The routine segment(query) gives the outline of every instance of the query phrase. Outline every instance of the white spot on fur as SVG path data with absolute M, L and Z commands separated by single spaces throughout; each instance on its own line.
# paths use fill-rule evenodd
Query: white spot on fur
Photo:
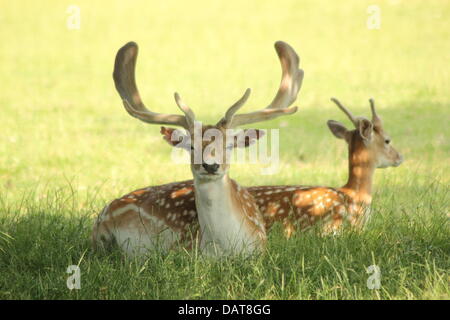
M 139 209 L 136 205 L 132 204 L 129 204 L 112 212 L 112 217 L 116 217 L 126 212 L 131 210 L 135 211 L 139 211 Z

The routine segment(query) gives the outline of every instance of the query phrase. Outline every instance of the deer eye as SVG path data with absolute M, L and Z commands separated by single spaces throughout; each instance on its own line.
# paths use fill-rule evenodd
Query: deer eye
M 385 142 L 386 144 L 390 144 L 391 140 L 390 139 L 386 139 Z

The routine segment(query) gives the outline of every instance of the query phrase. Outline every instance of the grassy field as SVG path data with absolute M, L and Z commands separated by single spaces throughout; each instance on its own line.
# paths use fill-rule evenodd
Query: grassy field
M 450 67 L 450 2 L 438 0 L 344 1 L 158 1 L 33 1 L 3 1 L 0 11 L 0 107 L 0 299 L 174 299 L 250 298 L 256 299 L 450 299 L 450 142 Z M 180 249 L 165 254 L 155 253 L 143 261 L 125 260 L 118 254 L 96 255 L 90 249 L 89 237 L 94 218 L 108 201 L 136 188 L 190 178 L 189 166 L 170 163 L 170 149 L 161 139 L 158 126 L 146 125 L 127 116 L 114 87 L 111 74 L 116 50 L 131 39 L 141 45 L 136 78 L 146 105 L 160 112 L 178 112 L 171 94 L 177 90 L 202 120 L 217 121 L 225 109 L 249 87 L 254 90 L 244 110 L 261 108 L 270 101 L 279 83 L 280 71 L 273 44 L 277 39 L 290 43 L 300 55 L 306 78 L 297 103 L 301 109 L 296 115 L 260 125 L 265 128 L 281 126 L 281 169 L 276 176 L 260 176 L 258 165 L 236 165 L 231 170 L 232 177 L 243 185 L 264 184 L 308 184 L 338 186 L 344 184 L 347 176 L 346 146 L 327 131 L 326 120 L 349 121 L 328 99 L 337 96 L 357 114 L 370 116 L 368 97 L 374 97 L 393 143 L 406 159 L 400 167 L 376 171 L 372 220 L 365 231 L 359 234 L 348 232 L 336 237 L 320 237 L 313 230 L 286 241 L 277 228 L 270 234 L 269 251 L 264 255 L 249 259 L 237 258 L 214 261 Z M 66 267 L 74 264 L 81 268 L 81 289 L 69 291 L 66 286 Z M 368 290 L 366 267 L 376 264 L 381 268 L 381 289 Z M 377 4 L 382 12 L 380 29 L 367 29 L 368 5 Z M 68 6 L 73 4 L 80 7 L 80 29 L 67 28 Z

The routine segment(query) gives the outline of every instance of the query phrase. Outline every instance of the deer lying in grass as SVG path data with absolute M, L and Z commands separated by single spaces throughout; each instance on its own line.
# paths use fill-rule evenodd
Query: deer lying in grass
M 363 226 L 369 215 L 368 209 L 371 203 L 372 179 L 375 169 L 401 165 L 403 157 L 395 150 L 388 135 L 383 128 L 381 120 L 376 113 L 374 101 L 370 99 L 372 117 L 371 121 L 363 117 L 354 117 L 337 99 L 331 99 L 347 115 L 356 129 L 348 130 L 339 122 L 331 120 L 327 123 L 330 130 L 338 138 L 343 139 L 348 143 L 349 165 L 349 175 L 347 183 L 341 188 L 314 186 L 255 186 L 246 188 L 255 198 L 262 213 L 267 232 L 275 222 L 282 222 L 287 238 L 291 236 L 295 230 L 303 230 L 319 222 L 323 224 L 323 232 L 333 232 L 339 229 L 343 222 L 348 222 L 351 226 L 359 227 Z M 192 226 L 198 225 L 194 197 L 194 186 L 192 180 L 188 180 L 165 185 L 159 189 L 158 200 L 154 200 L 153 189 L 141 189 L 133 192 L 116 201 L 125 201 L 130 197 L 137 199 L 142 206 L 147 207 L 157 204 L 187 214 L 188 219 L 183 222 Z
M 248 254 L 265 246 L 266 234 L 262 215 L 252 195 L 228 176 L 228 150 L 237 147 L 247 147 L 263 135 L 257 130 L 244 130 L 245 135 L 228 132 L 232 129 L 242 125 L 264 121 L 295 113 L 298 107 L 288 108 L 295 100 L 303 78 L 303 71 L 298 69 L 299 60 L 293 49 L 283 42 L 277 42 L 275 46 L 283 67 L 283 76 L 279 91 L 270 105 L 266 109 L 244 114 L 236 114 L 249 97 L 250 89 L 246 91 L 243 97 L 230 107 L 223 118 L 215 125 L 202 125 L 195 121 L 195 114 L 175 92 L 176 103 L 184 115 L 159 114 L 147 109 L 142 102 L 135 83 L 135 66 L 138 48 L 135 43 L 130 42 L 118 51 L 113 75 L 116 87 L 122 99 L 126 110 L 130 115 L 150 124 L 170 124 L 187 129 L 187 134 L 175 129 L 162 127 L 161 132 L 165 140 L 173 146 L 183 148 L 189 151 L 191 156 L 191 169 L 194 179 L 190 186 L 195 186 L 196 193 L 179 183 L 176 193 L 170 192 L 168 198 L 161 196 L 172 190 L 173 184 L 151 187 L 135 191 L 110 203 L 100 214 L 95 224 L 92 236 L 94 247 L 104 247 L 110 244 L 116 244 L 129 255 L 139 255 L 154 247 L 169 248 L 179 241 L 188 247 L 192 245 L 200 227 L 200 248 L 209 253 L 216 254 L 241 253 Z M 193 197 L 185 198 L 190 192 Z M 219 136 L 228 138 L 219 140 Z M 178 195 L 184 198 L 177 200 Z M 192 224 L 194 218 L 196 223 Z
M 391 144 L 391 140 L 388 134 L 384 131 L 382 123 L 376 112 L 373 98 L 369 100 L 372 114 L 372 120 L 362 117 L 354 117 L 336 98 L 330 99 L 345 113 L 355 127 L 353 130 L 349 130 L 341 123 L 330 119 L 327 124 L 332 133 L 339 139 L 343 139 L 348 143 L 349 165 L 349 175 L 347 183 L 342 187 L 338 188 L 315 186 L 273 186 L 251 187 L 247 190 L 256 198 L 260 209 L 263 214 L 267 230 L 272 226 L 274 222 L 279 221 L 283 223 L 286 236 L 290 237 L 296 229 L 305 229 L 320 221 L 324 232 L 328 233 L 337 231 L 344 223 L 359 228 L 363 226 L 369 216 L 369 209 L 372 199 L 372 178 L 376 168 L 385 168 L 391 166 L 398 166 L 403 162 L 403 158 Z

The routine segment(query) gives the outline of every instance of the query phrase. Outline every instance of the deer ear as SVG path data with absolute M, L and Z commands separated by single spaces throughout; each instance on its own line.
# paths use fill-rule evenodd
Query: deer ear
M 162 126 L 160 132 L 163 136 L 163 139 L 169 143 L 172 146 L 180 148 L 186 149 L 189 144 L 188 141 L 188 136 L 180 130 L 173 128 L 167 128 Z
M 328 120 L 327 123 L 328 127 L 335 137 L 346 140 L 348 133 L 348 131 L 344 125 L 337 121 L 333 120 Z
M 372 122 L 366 119 L 361 119 L 359 122 L 359 127 L 358 129 L 361 136 L 365 142 L 370 142 L 372 138 L 373 129 L 373 125 Z
M 263 130 L 255 129 L 244 129 L 234 136 L 234 147 L 243 148 L 247 147 L 253 144 L 258 140 L 266 134 Z

